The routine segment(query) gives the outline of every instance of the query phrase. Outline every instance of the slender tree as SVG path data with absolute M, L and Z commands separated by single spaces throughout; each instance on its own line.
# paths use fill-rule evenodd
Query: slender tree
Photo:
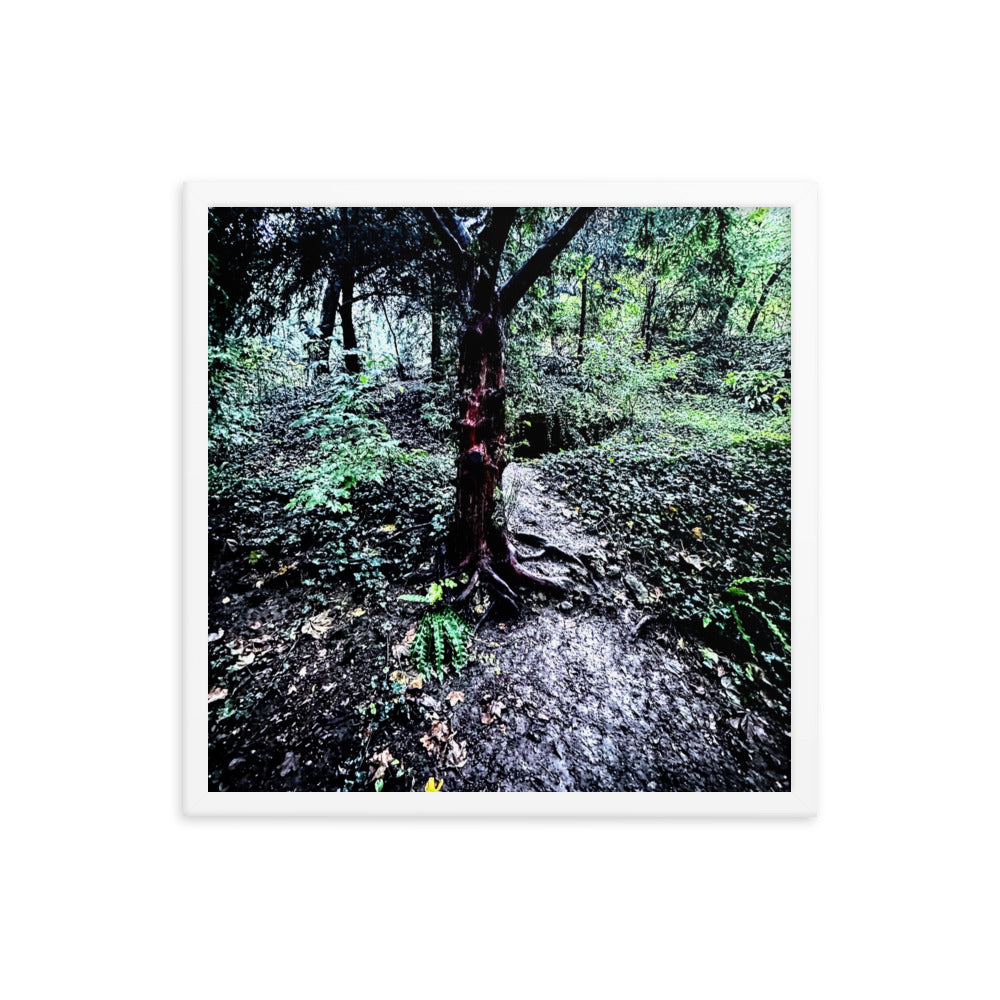
M 755 326 L 760 314 L 766 303 L 771 290 L 774 285 L 790 262 L 781 262 L 765 283 L 762 291 L 748 322 L 746 330 L 747 334 L 752 334 Z
M 560 590 L 557 582 L 528 572 L 518 562 L 516 550 L 497 516 L 497 504 L 506 463 L 505 334 L 510 314 L 535 280 L 548 271 L 554 260 L 586 222 L 594 209 L 578 208 L 501 286 L 499 279 L 504 248 L 519 211 L 515 208 L 491 208 L 472 218 L 462 218 L 449 208 L 426 208 L 424 214 L 449 255 L 460 305 L 458 389 L 459 393 L 457 483 L 455 522 L 449 551 L 457 571 L 467 570 L 471 577 L 460 599 L 467 597 L 481 580 L 502 598 L 517 604 L 511 584 L 520 581 Z

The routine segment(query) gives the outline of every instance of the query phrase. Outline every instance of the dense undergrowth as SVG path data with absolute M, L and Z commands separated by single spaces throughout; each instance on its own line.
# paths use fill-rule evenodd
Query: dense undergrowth
M 514 370 L 510 404 L 511 448 L 540 455 L 540 470 L 593 534 L 609 543 L 613 559 L 649 589 L 656 620 L 681 630 L 712 664 L 725 663 L 722 679 L 744 703 L 759 699 L 787 708 L 790 655 L 790 426 L 788 385 L 780 368 L 718 371 L 717 358 L 683 352 L 672 358 L 662 351 L 650 361 L 595 350 L 582 367 L 554 356 L 529 359 Z M 447 437 L 451 396 L 447 381 L 414 380 L 400 384 L 374 365 L 364 376 L 334 375 L 309 389 L 292 388 L 267 411 L 243 408 L 214 442 L 212 541 L 216 565 L 228 564 L 242 590 L 295 586 L 317 593 L 345 584 L 374 605 L 387 610 L 393 586 L 439 566 L 453 499 L 454 454 Z M 536 430 L 539 419 L 547 420 L 544 435 Z M 224 412 L 214 426 L 225 426 Z

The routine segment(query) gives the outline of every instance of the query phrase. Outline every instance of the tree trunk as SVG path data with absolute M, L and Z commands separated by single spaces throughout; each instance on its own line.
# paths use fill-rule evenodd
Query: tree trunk
M 764 285 L 762 292 L 754 309 L 749 320 L 746 331 L 748 335 L 752 333 L 761 312 L 766 302 L 771 289 L 780 276 L 787 264 L 782 262 L 777 268 Z
M 442 350 L 441 339 L 442 319 L 441 292 L 436 275 L 432 271 L 430 281 L 431 331 L 430 360 L 433 380 L 438 381 L 442 378 L 441 360 Z
M 737 282 L 732 292 L 724 296 L 721 306 L 709 331 L 714 335 L 721 335 L 725 330 L 727 326 L 731 309 L 737 297 L 739 290 L 745 285 L 746 277 L 744 274 Z
M 310 342 L 309 353 L 309 362 L 312 373 L 316 378 L 329 373 L 333 335 L 337 312 L 339 307 L 340 283 L 337 277 L 332 275 L 328 281 L 323 296 L 319 326 L 320 337 L 314 342 Z
M 641 327 L 641 333 L 644 344 L 644 357 L 646 361 L 650 360 L 653 338 L 653 309 L 658 287 L 656 282 L 647 283 L 643 317 Z
M 534 282 L 551 267 L 552 261 L 584 224 L 594 209 L 577 209 L 498 290 L 498 276 L 504 244 L 518 212 L 517 208 L 492 208 L 473 248 L 473 239 L 463 223 L 449 210 L 423 209 L 428 221 L 454 262 L 463 318 L 459 336 L 459 396 L 456 516 L 449 551 L 456 573 L 467 569 L 471 577 L 457 600 L 467 599 L 481 579 L 498 596 L 517 608 L 516 596 L 508 579 L 561 590 L 556 581 L 532 574 L 519 565 L 515 551 L 498 516 L 498 505 L 506 459 L 504 332 L 509 314 Z
M 587 275 L 585 274 L 582 279 L 581 294 L 581 311 L 579 329 L 577 357 L 578 363 L 582 363 L 583 359 L 587 306 Z
M 353 317 L 354 276 L 353 271 L 343 278 L 343 298 L 340 308 L 345 369 L 348 373 L 357 374 L 361 372 L 361 362 L 357 350 L 357 341 Z
M 389 331 L 391 336 L 397 363 L 397 376 L 401 381 L 405 379 L 406 373 L 404 366 L 402 362 L 395 330 L 389 318 L 388 312 L 384 300 L 380 294 L 376 293 Z
M 496 518 L 498 494 L 506 461 L 505 447 L 504 322 L 500 315 L 495 293 L 490 292 L 487 306 L 472 312 L 463 329 L 459 341 L 459 365 L 458 386 L 460 397 L 458 475 L 454 551 L 461 554 L 463 564 L 477 566 L 504 552 L 502 529 Z

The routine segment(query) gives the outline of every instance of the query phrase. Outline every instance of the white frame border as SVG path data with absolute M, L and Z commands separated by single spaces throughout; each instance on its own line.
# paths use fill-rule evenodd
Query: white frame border
M 818 468 L 817 189 L 811 182 L 511 181 L 354 181 L 191 181 L 184 186 L 183 275 L 182 498 L 183 812 L 189 816 L 413 816 L 804 817 L 816 815 L 818 804 Z M 206 634 L 208 604 L 207 521 L 207 209 L 214 206 L 406 206 L 428 204 L 652 206 L 791 206 L 793 251 L 792 352 L 794 399 L 792 444 L 793 648 L 791 791 L 738 793 L 482 792 L 430 795 L 411 793 L 353 794 L 268 792 L 224 793 L 207 791 Z

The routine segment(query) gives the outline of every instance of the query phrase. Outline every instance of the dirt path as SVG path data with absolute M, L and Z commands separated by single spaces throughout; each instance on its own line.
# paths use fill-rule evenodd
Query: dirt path
M 452 716 L 451 725 L 458 738 L 467 737 L 468 763 L 450 773 L 447 782 L 451 789 L 582 791 L 611 790 L 788 790 L 788 737 L 733 705 L 718 677 L 672 635 L 634 638 L 635 628 L 645 611 L 626 586 L 621 568 L 602 558 L 602 540 L 584 532 L 574 513 L 548 492 L 536 467 L 511 465 L 504 479 L 521 485 L 511 527 L 541 535 L 569 552 L 587 558 L 600 592 L 579 567 L 569 563 L 574 586 L 570 598 L 538 599 L 516 622 L 484 625 L 475 647 L 486 661 L 470 665 L 459 685 L 465 696 Z M 540 560 L 535 564 L 545 573 L 565 575 L 567 565 Z

